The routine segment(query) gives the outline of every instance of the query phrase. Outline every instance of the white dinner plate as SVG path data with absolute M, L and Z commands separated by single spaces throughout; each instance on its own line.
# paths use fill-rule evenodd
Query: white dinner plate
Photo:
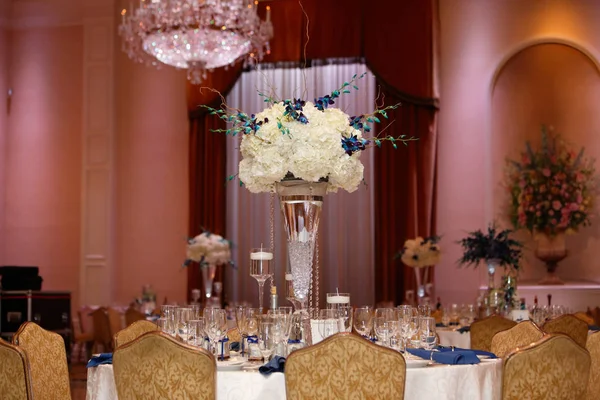
M 405 360 L 406 364 L 406 368 L 423 368 L 430 364 L 430 360 L 418 359 L 407 359 Z
M 236 371 L 241 370 L 246 362 L 245 360 L 241 359 L 236 359 L 235 358 L 231 359 L 222 361 L 217 361 L 217 370 L 220 371 Z
M 487 355 L 478 355 L 476 356 L 480 359 L 478 360 L 483 360 L 488 359 L 491 357 Z

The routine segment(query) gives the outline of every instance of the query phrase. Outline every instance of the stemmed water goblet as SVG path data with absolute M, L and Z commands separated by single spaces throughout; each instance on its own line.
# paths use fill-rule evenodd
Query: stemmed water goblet
M 328 309 L 323 309 L 325 310 L 320 310 L 318 324 L 320 336 L 324 339 L 330 336 L 339 332 L 340 332 L 340 320 L 338 310 Z
M 188 338 L 187 343 L 191 345 L 201 347 L 203 346 L 205 333 L 204 332 L 204 317 L 198 317 L 198 319 L 188 321 Z
M 214 308 L 204 308 L 205 327 L 205 331 L 213 345 L 213 349 L 215 353 L 215 355 L 219 355 L 218 346 L 218 341 L 222 339 L 226 332 L 227 328 L 226 311 L 222 309 Z
M 358 307 L 354 312 L 354 328 L 358 334 L 366 338 L 369 338 L 373 327 L 373 310 L 369 307 Z
M 257 280 L 259 289 L 259 309 L 261 314 L 263 311 L 264 283 L 273 276 L 273 254 L 272 250 L 260 247 L 262 248 L 252 248 L 250 255 L 251 264 L 250 267 L 250 275 Z
M 263 357 L 265 362 L 268 362 L 275 349 L 276 343 L 277 343 L 276 338 L 275 328 L 273 322 L 266 322 L 269 320 L 265 319 L 260 321 L 260 325 L 258 337 L 258 343 L 259 349 Z
M 176 309 L 175 313 L 176 333 L 185 343 L 188 339 L 188 321 L 195 319 L 192 314 L 192 309 L 187 307 L 181 307 Z
M 247 308 L 244 306 L 237 306 L 235 309 L 235 319 L 238 330 L 241 336 L 241 350 L 240 354 L 245 355 L 245 342 L 248 335 L 248 329 Z
M 162 318 L 165 318 L 164 327 L 164 332 L 174 337 L 176 333 L 175 315 L 175 311 L 177 307 L 174 305 L 162 305 L 161 310 Z

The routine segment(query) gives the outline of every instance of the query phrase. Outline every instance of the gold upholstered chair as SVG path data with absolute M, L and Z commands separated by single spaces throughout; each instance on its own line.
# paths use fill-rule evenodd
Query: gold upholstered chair
M 600 399 L 600 332 L 596 332 L 588 336 L 586 347 L 591 357 L 591 363 L 590 374 L 587 389 L 587 400 L 596 400 Z
M 592 315 L 585 312 L 580 311 L 573 314 L 576 317 L 580 319 L 589 325 L 594 325 L 595 323 L 595 321 Z
M 32 399 L 32 390 L 29 363 L 25 352 L 16 346 L 11 345 L 0 338 L 0 397 L 4 400 L 28 400 Z
M 64 339 L 56 333 L 45 330 L 33 322 L 25 322 L 20 327 L 13 338 L 13 343 L 25 352 L 30 364 L 32 391 L 34 399 L 53 400 L 71 400 L 70 385 L 70 380 Z
M 546 335 L 540 340 L 524 348 L 519 349 L 511 353 L 506 357 L 503 365 L 502 400 L 578 400 L 584 398 L 588 381 L 591 361 L 589 353 L 569 337 L 559 334 Z
M 141 320 L 133 323 L 126 328 L 118 332 L 114 336 L 114 348 L 121 346 L 134 340 L 145 333 L 159 330 L 158 326 L 154 323 L 146 320 Z
M 157 331 L 147 333 L 128 343 L 117 348 L 113 355 L 113 362 L 114 376 L 119 399 L 133 399 L 156 400 L 183 399 L 214 400 L 216 395 L 216 361 L 212 354 L 203 349 L 199 349 L 182 343 L 162 332 Z
M 558 333 L 566 335 L 573 339 L 578 344 L 585 349 L 588 335 L 588 324 L 571 314 L 566 314 L 546 322 L 542 327 L 543 330 L 548 333 Z
M 499 332 L 509 329 L 516 325 L 517 323 L 513 321 L 497 315 L 492 315 L 488 317 L 474 322 L 470 328 L 471 348 L 476 350 L 491 351 L 492 338 Z
M 395 399 L 402 400 L 404 396 L 406 369 L 405 361 L 401 354 L 393 350 L 376 345 L 357 335 L 350 333 L 339 333 L 329 337 L 315 345 L 292 352 L 286 361 L 285 370 L 286 393 L 289 400 L 302 400 L 369 399 L 374 400 Z
M 491 346 L 491 352 L 495 354 L 498 358 L 503 358 L 511 352 L 518 348 L 526 346 L 539 340 L 544 336 L 544 332 L 532 321 L 522 321 L 508 330 L 500 331 L 493 336 Z
M 93 335 L 94 339 L 92 351 L 95 353 L 106 352 L 112 351 L 112 337 L 109 319 L 107 309 L 103 307 L 101 307 L 94 310 L 91 314 L 93 322 Z

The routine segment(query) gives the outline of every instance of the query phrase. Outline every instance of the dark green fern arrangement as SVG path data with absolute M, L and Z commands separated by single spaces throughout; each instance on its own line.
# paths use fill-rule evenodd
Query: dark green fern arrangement
M 499 266 L 512 268 L 518 270 L 521 257 L 522 257 L 522 243 L 509 237 L 514 231 L 508 229 L 502 230 L 498 230 L 494 224 L 490 224 L 485 234 L 480 230 L 470 232 L 467 237 L 462 239 L 458 242 L 461 246 L 463 250 L 463 255 L 457 262 L 462 265 L 472 265 L 476 266 L 481 262 L 487 262 L 494 260 L 498 262 Z

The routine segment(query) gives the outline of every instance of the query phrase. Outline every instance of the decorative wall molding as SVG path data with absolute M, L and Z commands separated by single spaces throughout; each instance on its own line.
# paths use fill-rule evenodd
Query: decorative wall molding
M 99 5 L 97 1 L 85 0 L 83 7 L 84 55 L 83 64 L 84 76 L 82 99 L 83 103 L 82 150 L 82 212 L 80 282 L 82 304 L 94 304 L 107 305 L 112 303 L 113 294 L 110 283 L 113 278 L 114 264 L 114 246 L 113 239 L 115 207 L 114 137 L 115 133 L 114 55 L 115 27 L 113 0 L 104 1 Z

